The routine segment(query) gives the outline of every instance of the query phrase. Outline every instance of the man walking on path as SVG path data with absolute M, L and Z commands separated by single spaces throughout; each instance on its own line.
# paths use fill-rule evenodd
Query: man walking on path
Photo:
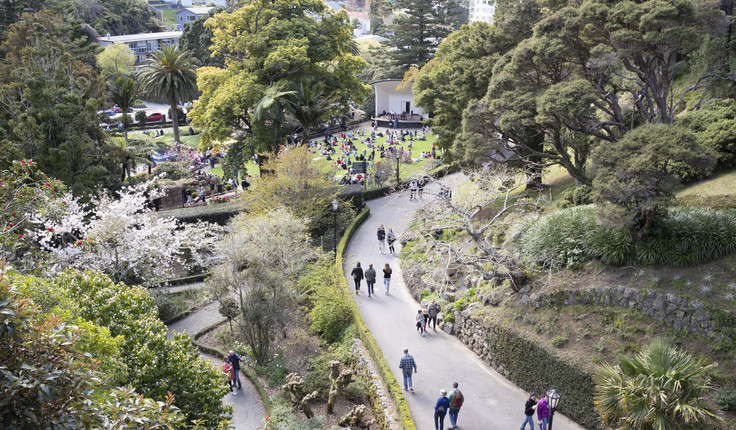
M 541 430 L 547 430 L 550 415 L 550 411 L 548 405 L 548 401 L 547 396 L 545 393 L 540 400 L 537 406 L 537 414 Z
M 525 418 L 520 428 L 523 430 L 525 429 L 527 422 L 529 425 L 529 430 L 534 430 L 534 420 L 533 418 L 534 412 L 537 406 L 537 399 L 536 395 L 533 391 L 525 404 Z
M 450 425 L 451 423 L 450 429 L 454 430 L 457 426 L 457 419 L 459 411 L 462 406 L 464 401 L 464 397 L 462 393 L 458 388 L 458 382 L 452 382 L 453 389 L 450 393 L 448 398 L 450 404 L 449 409 Z
M 429 318 L 428 323 L 431 323 L 434 331 L 436 334 L 436 328 L 437 316 L 440 310 L 440 306 L 437 304 L 435 300 L 432 300 L 430 304 L 427 309 L 427 313 Z
M 357 262 L 351 273 L 351 275 L 355 283 L 355 292 L 357 296 L 359 294 L 358 293 L 360 289 L 361 282 L 364 277 L 364 275 L 363 271 L 361 267 L 361 263 Z
M 384 254 L 385 252 L 385 246 L 386 233 L 383 225 L 379 225 L 377 232 L 377 236 L 379 243 L 379 253 Z
M 376 272 L 372 264 L 369 264 L 369 268 L 364 272 L 365 279 L 367 284 L 368 296 L 370 297 L 375 294 L 374 289 L 376 278 Z
M 404 355 L 400 361 L 399 368 L 402 368 L 404 386 L 404 390 L 408 390 L 414 393 L 412 382 L 412 369 L 413 373 L 417 373 L 417 367 L 414 359 L 408 352 L 408 348 L 403 348 Z
M 239 373 L 240 363 L 243 359 L 231 349 L 228 354 L 229 359 L 234 373 L 234 378 L 233 387 L 236 381 L 239 389 L 238 390 L 242 389 L 242 385 L 239 377 Z

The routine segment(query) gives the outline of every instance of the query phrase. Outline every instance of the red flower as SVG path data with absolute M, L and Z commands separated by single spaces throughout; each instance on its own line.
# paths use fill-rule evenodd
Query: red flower
M 12 216 L 16 216 L 16 212 L 14 212 L 13 211 Z
M 18 236 L 19 239 L 22 239 L 23 237 L 22 233 L 21 235 L 20 233 Z
M 82 245 L 83 244 L 83 240 L 82 242 L 81 240 L 77 242 L 77 245 Z
M 48 228 L 49 233 L 50 232 L 53 232 L 54 230 L 54 228 L 52 227 L 50 228 Z
M 47 182 L 46 181 L 45 186 L 50 187 L 51 185 Z

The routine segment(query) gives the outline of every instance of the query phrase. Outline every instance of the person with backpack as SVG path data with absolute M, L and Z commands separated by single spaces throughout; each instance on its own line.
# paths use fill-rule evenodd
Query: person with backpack
M 444 423 L 444 419 L 450 406 L 449 398 L 448 400 L 447 395 L 447 391 L 443 389 L 444 390 L 440 390 L 440 396 L 438 399 L 434 408 L 435 411 L 434 416 L 435 430 L 443 430 Z
M 452 382 L 453 389 L 450 393 L 448 398 L 449 400 L 449 412 L 450 422 L 451 426 L 450 429 L 454 430 L 457 426 L 457 419 L 460 409 L 464 402 L 464 397 L 462 393 L 458 388 L 458 382 Z
M 361 282 L 364 277 L 364 273 L 360 262 L 357 262 L 355 267 L 352 270 L 351 275 L 354 281 L 355 285 L 355 294 L 358 295 L 360 288 Z

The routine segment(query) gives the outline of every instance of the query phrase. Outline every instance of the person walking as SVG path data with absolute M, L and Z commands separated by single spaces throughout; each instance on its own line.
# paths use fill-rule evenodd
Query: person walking
M 390 264 L 386 263 L 383 269 L 384 278 L 385 294 L 389 295 L 390 282 L 391 278 L 392 270 L 389 265 Z
M 408 347 L 403 349 L 404 354 L 400 361 L 399 368 L 402 369 L 404 388 L 405 392 L 407 390 L 414 392 L 412 382 L 412 373 L 417 374 L 417 368 L 416 363 L 414 359 L 408 352 Z
M 416 328 L 418 333 L 422 336 L 424 336 L 424 326 L 425 320 L 424 315 L 422 309 L 419 309 L 417 314 L 416 317 Z
M 236 381 L 238 385 L 238 390 L 242 389 L 242 385 L 239 377 L 239 373 L 240 363 L 242 360 L 242 358 L 232 350 L 229 350 L 228 357 L 230 362 L 234 373 L 233 384 L 233 388 Z
M 410 200 L 414 200 L 418 188 L 418 184 L 416 180 L 412 180 L 410 183 L 409 188 L 410 186 Z
M 458 388 L 458 382 L 452 382 L 453 389 L 450 393 L 448 398 L 449 402 L 449 412 L 450 422 L 451 426 L 450 429 L 454 430 L 457 426 L 457 419 L 460 409 L 464 402 L 464 397 L 462 393 Z
M 383 225 L 379 225 L 377 232 L 377 236 L 379 243 L 379 253 L 384 254 L 386 245 L 385 246 L 386 233 Z
M 539 425 L 541 430 L 547 430 L 549 422 L 550 412 L 548 405 L 548 399 L 546 394 L 543 394 L 537 405 L 537 416 L 539 421 Z
M 423 199 L 423 190 L 425 186 L 425 183 L 423 178 L 421 179 L 420 179 L 417 185 L 418 187 L 418 197 L 419 199 Z
M 529 425 L 529 429 L 534 430 L 534 420 L 533 418 L 534 412 L 537 406 L 537 398 L 535 393 L 531 392 L 528 400 L 526 400 L 524 414 L 525 412 L 525 417 L 520 428 L 521 430 L 525 429 L 527 422 Z
M 374 289 L 376 278 L 376 272 L 372 264 L 369 264 L 369 268 L 364 272 L 369 297 L 372 297 L 373 294 L 375 294 Z
M 233 368 L 230 362 L 229 358 L 226 354 L 223 361 L 222 368 L 223 373 L 227 374 L 229 378 L 228 381 L 228 386 L 230 391 L 232 395 L 236 395 L 238 393 L 233 391 L 234 383 L 234 375 Z
M 352 270 L 351 275 L 354 281 L 355 285 L 355 294 L 358 295 L 360 288 L 361 282 L 364 277 L 364 273 L 360 262 L 357 262 L 355 267 Z
M 391 228 L 389 228 L 387 233 L 386 240 L 388 244 L 389 253 L 393 254 L 395 253 L 394 244 L 393 246 L 394 243 L 397 239 Z
M 440 397 L 438 398 L 434 408 L 435 411 L 434 416 L 435 430 L 443 430 L 444 422 L 445 417 L 450 406 L 450 402 L 447 396 L 447 391 L 443 389 L 444 390 L 440 390 Z
M 428 323 L 431 323 L 433 329 L 435 333 L 437 332 L 436 328 L 437 316 L 441 308 L 436 302 L 435 300 L 432 300 L 430 304 L 427 309 Z

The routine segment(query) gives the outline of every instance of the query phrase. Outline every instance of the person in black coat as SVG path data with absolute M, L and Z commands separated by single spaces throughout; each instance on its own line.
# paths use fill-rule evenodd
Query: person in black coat
M 352 269 L 351 276 L 352 276 L 355 283 L 355 292 L 357 296 L 360 289 L 360 286 L 361 282 L 364 277 L 364 273 L 362 268 L 360 262 L 357 262 L 355 267 Z

